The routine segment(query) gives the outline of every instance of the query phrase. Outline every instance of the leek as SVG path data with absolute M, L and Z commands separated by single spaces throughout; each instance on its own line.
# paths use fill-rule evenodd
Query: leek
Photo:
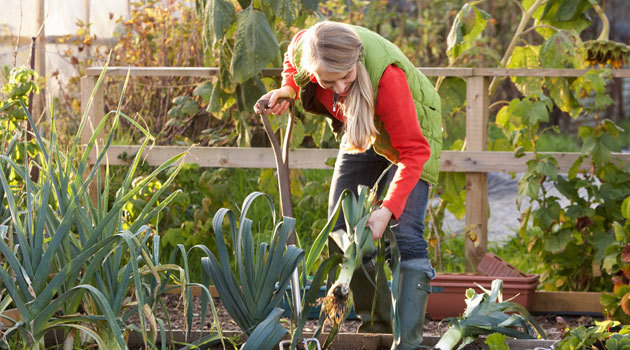
M 525 308 L 517 303 L 502 300 L 502 280 L 497 279 L 492 282 L 491 292 L 478 285 L 485 292 L 478 294 L 471 288 L 466 291 L 466 301 L 467 307 L 462 316 L 450 319 L 449 328 L 440 339 L 433 349 L 439 350 L 451 350 L 461 341 L 460 349 L 475 340 L 477 336 L 495 333 L 500 333 L 514 338 L 525 339 L 545 338 L 545 333 Z

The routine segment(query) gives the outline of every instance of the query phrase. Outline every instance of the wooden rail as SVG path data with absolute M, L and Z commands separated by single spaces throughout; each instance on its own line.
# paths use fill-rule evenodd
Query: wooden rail
M 472 271 L 487 250 L 488 200 L 487 172 L 523 172 L 527 170 L 526 162 L 534 156 L 530 153 L 515 159 L 512 152 L 487 152 L 487 135 L 489 108 L 488 84 L 491 77 L 581 77 L 589 71 L 584 69 L 533 69 L 469 68 L 419 68 L 426 76 L 438 76 L 461 77 L 467 81 L 466 126 L 467 149 L 462 152 L 444 151 L 441 160 L 441 170 L 449 172 L 466 172 L 466 233 L 478 237 L 477 243 L 473 244 L 471 240 L 466 240 L 467 271 Z M 259 148 L 187 147 L 173 146 L 156 146 L 145 152 L 145 160 L 150 165 L 158 165 L 172 156 L 184 151 L 188 152 L 187 161 L 205 167 L 265 168 L 275 168 L 274 158 L 271 149 Z M 171 77 L 190 77 L 209 78 L 218 74 L 218 68 L 152 67 L 109 67 L 106 74 L 110 76 L 126 76 L 128 71 L 132 76 Z M 295 149 L 290 156 L 290 168 L 326 169 L 325 160 L 336 155 L 338 150 L 324 149 Z M 81 80 L 82 105 L 84 109 L 103 68 L 96 67 L 87 69 L 87 76 Z M 115 165 L 125 165 L 124 154 L 131 156 L 140 148 L 135 145 L 113 146 L 108 151 L 109 163 Z M 89 124 L 96 126 L 104 114 L 104 106 L 102 89 L 96 92 L 91 110 L 88 112 Z M 567 172 L 580 153 L 550 153 L 556 158 L 561 172 Z M 613 69 L 612 78 L 630 78 L 630 69 Z M 262 76 L 280 76 L 281 69 L 263 69 Z M 626 163 L 630 161 L 630 154 L 612 154 L 615 158 Z M 91 137 L 91 133 L 88 127 L 81 136 L 84 144 Z

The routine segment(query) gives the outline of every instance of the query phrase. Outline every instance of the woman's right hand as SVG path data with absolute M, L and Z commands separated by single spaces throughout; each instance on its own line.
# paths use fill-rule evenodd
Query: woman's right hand
M 260 113 L 262 112 L 259 107 L 259 103 L 262 101 L 268 101 L 265 109 L 266 113 L 270 112 L 276 115 L 280 115 L 284 113 L 288 109 L 290 105 L 289 101 L 285 100 L 277 101 L 281 98 L 286 98 L 295 99 L 296 94 L 295 90 L 289 86 L 285 86 L 278 89 L 271 90 L 261 97 L 258 101 L 254 106 L 255 113 Z

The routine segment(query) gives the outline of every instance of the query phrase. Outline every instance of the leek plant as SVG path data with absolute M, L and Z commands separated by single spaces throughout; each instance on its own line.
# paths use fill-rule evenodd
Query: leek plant
M 523 306 L 517 303 L 502 300 L 502 279 L 493 280 L 490 292 L 479 285 L 483 292 L 478 294 L 471 288 L 466 291 L 466 300 L 467 308 L 459 318 L 451 318 L 448 329 L 435 346 L 434 349 L 443 350 L 451 350 L 461 341 L 460 349 L 474 340 L 477 336 L 495 333 L 500 333 L 514 338 L 525 339 L 545 338 L 545 333 L 535 320 Z
M 161 330 L 162 348 L 166 347 L 164 323 L 156 318 L 154 312 L 169 271 L 179 272 L 178 277 L 186 273 L 175 265 L 159 265 L 159 239 L 147 225 L 178 193 L 164 194 L 183 163 L 184 153 L 170 159 L 143 178 L 133 181 L 144 150 L 153 139 L 149 133 L 132 119 L 118 110 L 108 113 L 96 127 L 87 145 L 81 147 L 78 135 L 67 154 L 62 151 L 55 132 L 54 115 L 52 110 L 49 141 L 42 136 L 23 102 L 18 101 L 3 106 L 0 111 L 19 106 L 30 124 L 38 151 L 32 159 L 25 140 L 15 145 L 24 155 L 21 163 L 6 155 L 0 155 L 0 182 L 5 210 L 10 214 L 10 220 L 1 226 L 0 251 L 5 259 L 0 268 L 1 307 L 14 306 L 22 319 L 13 319 L 13 325 L 3 332 L 1 341 L 5 345 L 12 344 L 12 348 L 31 349 L 44 349 L 44 335 L 53 330 L 63 330 L 63 349 L 70 349 L 88 342 L 105 349 L 126 349 L 125 334 L 134 330 L 142 333 L 145 347 L 156 347 L 158 334 Z M 145 134 L 145 140 L 128 169 L 124 182 L 113 198 L 108 198 L 110 183 L 109 169 L 104 160 L 121 118 L 126 119 Z M 134 221 L 126 221 L 123 206 L 156 177 L 170 169 L 174 169 L 162 187 L 155 192 Z M 110 129 L 101 148 L 97 142 L 97 135 L 111 122 Z M 87 127 L 87 114 L 94 96 L 93 91 L 77 134 Z M 139 316 L 140 328 L 127 322 L 134 313 Z M 39 168 L 39 178 L 32 181 L 29 171 L 33 168 Z M 90 198 L 90 187 L 96 187 L 95 199 Z M 95 163 L 88 162 L 91 153 L 95 154 Z M 100 86 L 104 73 L 98 79 L 95 90 Z M 128 81 L 128 76 L 123 87 L 123 95 Z
M 370 193 L 368 186 L 358 186 L 358 199 L 348 190 L 344 190 L 340 198 L 344 214 L 346 229 L 333 231 L 330 236 L 343 252 L 343 259 L 338 277 L 328 292 L 324 302 L 324 308 L 328 320 L 335 324 L 342 323 L 348 308 L 350 282 L 354 273 L 362 264 L 364 255 L 369 257 L 377 250 L 372 237 L 371 231 L 367 226 L 367 221 L 372 211 L 372 204 L 375 200 L 375 191 Z
M 202 267 L 205 275 L 213 281 L 223 303 L 235 322 L 249 338 L 242 349 L 272 349 L 288 331 L 282 327 L 278 321 L 282 312 L 279 307 L 292 274 L 304 256 L 303 250 L 292 245 L 286 246 L 287 239 L 295 227 L 295 219 L 285 216 L 277 223 L 272 199 L 268 195 L 258 192 L 253 192 L 244 200 L 237 226 L 236 216 L 230 209 L 222 208 L 216 213 L 212 222 L 217 246 L 217 256 L 208 250 L 208 256 L 202 258 Z M 252 220 L 246 216 L 253 201 L 258 198 L 265 199 L 270 208 L 275 228 L 270 242 L 261 242 L 256 248 L 252 232 Z M 226 218 L 229 226 L 229 234 L 234 246 L 233 258 L 236 272 L 231 271 L 229 255 L 224 237 L 223 225 Z
M 320 316 L 320 323 L 315 335 L 320 335 L 323 325 L 328 321 L 332 327 L 322 349 L 326 349 L 332 342 L 338 331 L 340 326 L 344 321 L 351 305 L 350 300 L 350 282 L 355 271 L 362 269 L 364 257 L 370 257 L 375 255 L 377 272 L 375 277 L 377 280 L 386 278 L 384 273 L 385 255 L 385 246 L 382 239 L 378 241 L 378 248 L 373 240 L 371 230 L 367 226 L 367 222 L 372 212 L 379 206 L 377 185 L 372 188 L 361 185 L 357 188 L 358 197 L 349 190 L 343 191 L 339 199 L 332 217 L 327 224 L 329 235 L 343 253 L 340 263 L 340 270 L 336 280 L 332 284 L 323 300 L 322 314 Z M 388 242 L 391 256 L 391 261 L 390 265 L 392 282 L 392 292 L 394 308 L 394 313 L 393 317 L 397 317 L 397 290 L 400 266 L 400 254 L 394 234 L 389 227 L 385 230 L 384 237 Z M 329 232 L 336 222 L 340 207 L 343 209 L 346 229 Z M 394 334 L 399 333 L 398 322 L 394 322 Z M 378 184 L 389 169 L 388 167 L 375 183 Z M 316 249 L 315 254 L 320 253 Z M 376 281 L 373 286 L 376 288 Z

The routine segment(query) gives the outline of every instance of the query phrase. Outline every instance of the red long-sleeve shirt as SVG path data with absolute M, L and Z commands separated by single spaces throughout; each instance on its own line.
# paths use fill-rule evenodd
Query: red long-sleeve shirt
M 378 91 L 375 107 L 375 113 L 383 123 L 385 129 L 389 135 L 393 146 L 399 153 L 398 168 L 393 178 L 383 202 L 383 206 L 389 209 L 395 218 L 399 218 L 406 205 L 408 196 L 420 178 L 424 165 L 430 156 L 430 147 L 420 128 L 413 99 L 404 71 L 395 65 L 390 65 L 384 71 L 379 82 Z M 300 31 L 294 38 L 285 54 L 282 86 L 290 86 L 299 94 L 299 89 L 292 77 L 298 72 L 292 62 L 296 43 L 299 41 L 304 31 Z M 316 95 L 318 99 L 337 120 L 345 121 L 345 117 L 338 107 L 333 113 L 333 91 L 317 85 Z M 317 83 L 316 77 L 311 76 L 311 81 Z

